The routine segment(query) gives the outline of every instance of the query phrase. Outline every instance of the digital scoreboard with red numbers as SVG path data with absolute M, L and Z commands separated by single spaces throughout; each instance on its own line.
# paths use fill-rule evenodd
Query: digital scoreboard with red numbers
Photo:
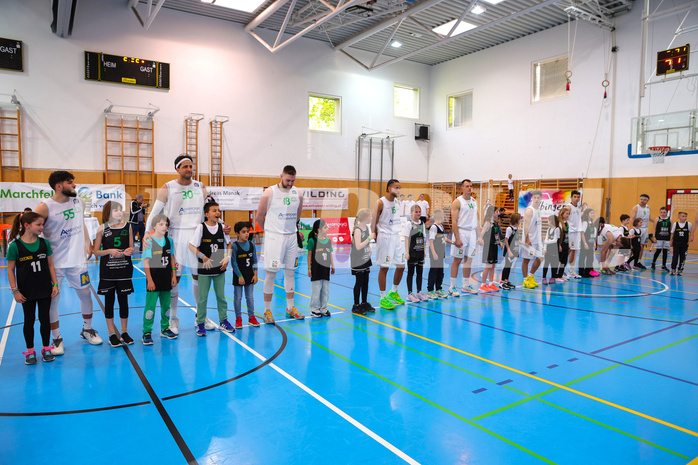
M 676 72 L 680 72 L 688 70 L 690 50 L 689 44 L 684 46 L 658 52 L 657 55 L 657 69 L 656 74 L 657 76 L 664 75 Z
M 111 55 L 103 53 L 85 51 L 85 79 L 99 81 L 166 89 L 170 89 L 170 64 L 166 63 L 132 57 Z

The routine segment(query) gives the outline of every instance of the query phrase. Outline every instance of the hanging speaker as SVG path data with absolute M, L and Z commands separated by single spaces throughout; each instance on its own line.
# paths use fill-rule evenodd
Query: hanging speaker
M 429 125 L 419 124 L 421 123 L 415 123 L 415 140 L 430 140 L 429 127 Z

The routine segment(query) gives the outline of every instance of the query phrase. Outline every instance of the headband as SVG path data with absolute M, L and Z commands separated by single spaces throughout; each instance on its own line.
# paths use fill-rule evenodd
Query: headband
M 193 163 L 193 159 L 187 156 L 187 157 L 182 158 L 179 162 L 175 164 L 175 169 L 178 169 L 184 161 L 188 160 L 189 161 Z

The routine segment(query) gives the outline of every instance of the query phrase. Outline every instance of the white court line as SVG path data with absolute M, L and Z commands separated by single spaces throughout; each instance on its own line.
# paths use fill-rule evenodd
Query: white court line
M 2 338 L 0 341 L 0 364 L 1 364 L 9 335 L 10 327 L 13 319 L 13 315 L 16 307 L 16 302 L 13 298 L 11 307 L 8 316 Z
M 267 365 L 276 371 L 304 391 L 361 431 L 389 450 L 409 464 L 416 465 L 421 465 L 417 461 L 412 458 L 380 436 L 327 400 L 273 363 Z M 230 338 L 264 363 L 267 359 L 236 337 L 229 333 L 220 331 L 223 334 Z M 180 297 L 177 299 L 196 313 L 196 308 L 192 306 Z M 143 273 L 145 272 L 137 267 L 133 267 Z M 218 328 L 220 327 L 214 323 Z M 212 322 L 208 317 L 207 319 Z

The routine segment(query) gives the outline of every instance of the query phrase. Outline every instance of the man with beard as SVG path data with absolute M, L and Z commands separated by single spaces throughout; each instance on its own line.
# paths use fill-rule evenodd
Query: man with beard
M 92 327 L 93 306 L 90 291 L 90 281 L 87 269 L 87 260 L 92 254 L 92 247 L 83 219 L 85 207 L 83 200 L 78 198 L 75 188 L 74 175 L 67 171 L 54 171 L 48 178 L 49 186 L 56 192 L 53 196 L 38 205 L 35 211 L 45 218 L 43 236 L 51 245 L 53 261 L 58 282 L 52 285 L 59 288 L 59 294 L 51 300 L 50 313 L 51 330 L 53 338 L 52 355 L 64 355 L 64 345 L 59 328 L 58 304 L 60 299 L 60 289 L 64 280 L 75 290 L 79 300 L 84 323 L 80 336 L 92 345 L 100 345 L 103 341 Z

